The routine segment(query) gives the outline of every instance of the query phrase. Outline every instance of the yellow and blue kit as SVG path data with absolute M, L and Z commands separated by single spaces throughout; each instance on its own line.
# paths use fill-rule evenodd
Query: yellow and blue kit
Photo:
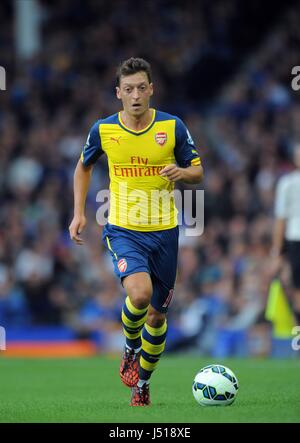
M 152 120 L 147 127 L 139 131 L 135 131 L 127 127 L 122 120 L 120 113 L 98 120 L 92 127 L 81 155 L 81 160 L 84 166 L 93 165 L 102 154 L 107 154 L 110 180 L 110 206 L 108 223 L 103 230 L 103 239 L 111 254 L 114 264 L 116 274 L 122 279 L 132 273 L 146 271 L 152 276 L 153 288 L 152 306 L 164 313 L 171 299 L 176 276 L 178 241 L 177 211 L 173 194 L 175 183 L 158 174 L 165 166 L 175 163 L 184 168 L 192 165 L 196 166 L 202 164 L 188 129 L 178 117 L 153 109 Z

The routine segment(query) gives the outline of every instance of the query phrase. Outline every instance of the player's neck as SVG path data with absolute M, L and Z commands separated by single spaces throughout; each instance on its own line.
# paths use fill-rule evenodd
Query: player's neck
M 149 108 L 145 113 L 139 116 L 133 116 L 127 113 L 125 110 L 121 111 L 121 119 L 124 124 L 130 129 L 131 129 L 135 131 L 139 131 L 145 129 L 151 122 L 153 118 L 154 109 Z

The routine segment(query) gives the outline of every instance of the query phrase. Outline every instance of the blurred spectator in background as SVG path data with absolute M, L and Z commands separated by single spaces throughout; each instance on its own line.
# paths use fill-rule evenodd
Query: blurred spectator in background
M 296 169 L 280 178 L 276 188 L 275 205 L 275 218 L 273 234 L 273 245 L 271 251 L 271 256 L 274 262 L 275 271 L 278 272 L 282 264 L 282 255 L 286 245 L 286 253 L 288 261 L 290 265 L 293 289 L 293 307 L 296 323 L 300 326 L 300 144 L 294 145 L 293 158 Z
M 120 313 L 122 309 L 122 304 L 116 289 L 116 284 L 111 288 L 102 287 L 94 288 L 93 294 L 84 302 L 73 322 L 73 327 L 80 338 L 92 338 L 101 350 L 112 352 L 116 351 L 118 352 L 122 350 L 124 345 L 123 331 L 121 325 Z

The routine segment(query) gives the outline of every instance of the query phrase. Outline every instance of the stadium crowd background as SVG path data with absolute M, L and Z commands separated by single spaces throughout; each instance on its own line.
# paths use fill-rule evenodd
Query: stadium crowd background
M 74 169 L 90 127 L 95 120 L 116 112 L 120 105 L 114 94 L 116 66 L 123 60 L 132 56 L 142 56 L 152 64 L 155 89 L 154 107 L 180 116 L 186 123 L 200 152 L 205 171 L 205 234 L 197 238 L 181 235 L 177 284 L 169 315 L 169 337 L 168 350 L 191 349 L 216 356 L 239 355 L 271 355 L 270 341 L 271 329 L 264 315 L 270 279 L 269 256 L 273 218 L 274 188 L 279 177 L 293 168 L 290 155 L 293 145 L 300 140 L 300 95 L 291 89 L 291 68 L 299 63 L 300 30 L 299 25 L 300 7 L 287 2 L 274 2 L 279 6 L 264 12 L 257 0 L 247 6 L 238 0 L 230 2 L 169 1 L 165 0 L 137 2 L 118 0 L 113 1 L 43 0 L 42 50 L 28 60 L 18 64 L 14 50 L 14 14 L 12 1 L 0 2 L 0 64 L 7 70 L 7 90 L 0 93 L 0 324 L 6 327 L 8 338 L 42 326 L 71 330 L 79 338 L 92 337 L 103 351 L 118 350 L 123 346 L 120 317 L 124 294 L 112 271 L 111 262 L 101 243 L 101 227 L 96 222 L 96 192 L 109 186 L 105 160 L 100 160 L 94 171 L 87 207 L 88 225 L 84 234 L 85 246 L 79 247 L 70 242 L 68 230 L 73 208 L 72 182 Z

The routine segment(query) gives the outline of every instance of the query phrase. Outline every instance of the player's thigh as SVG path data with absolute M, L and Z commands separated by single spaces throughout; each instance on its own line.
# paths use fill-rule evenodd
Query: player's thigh
M 151 273 L 157 280 L 158 282 L 162 282 L 163 284 L 168 290 L 173 288 L 175 283 L 177 271 L 178 253 L 178 227 L 171 229 L 167 230 L 160 233 L 160 246 L 149 258 L 149 265 Z M 163 291 L 164 288 L 160 289 Z
M 151 272 L 153 292 L 151 300 L 151 304 L 159 313 L 166 314 L 173 296 L 174 289 L 177 272 L 178 248 L 178 227 L 162 232 L 161 234 L 159 250 L 149 258 L 149 265 Z
M 165 315 L 168 311 L 171 302 L 173 298 L 175 281 L 175 277 L 173 280 L 166 283 L 158 279 L 152 274 L 152 281 L 153 291 L 151 299 L 151 306 L 158 312 Z
M 124 278 L 130 275 L 143 272 L 144 273 L 150 272 L 148 261 L 147 253 L 144 249 L 142 244 L 137 241 L 134 237 L 135 234 L 123 229 L 109 225 L 104 227 L 102 239 L 105 245 L 110 253 L 114 267 L 114 271 L 116 275 L 120 280 L 122 282 Z
M 152 286 L 152 282 L 150 276 L 148 272 L 138 272 L 129 275 L 123 278 L 122 283 L 124 288 L 132 303 L 136 308 L 141 309 L 147 307 L 150 303 L 151 298 L 153 289 Z

